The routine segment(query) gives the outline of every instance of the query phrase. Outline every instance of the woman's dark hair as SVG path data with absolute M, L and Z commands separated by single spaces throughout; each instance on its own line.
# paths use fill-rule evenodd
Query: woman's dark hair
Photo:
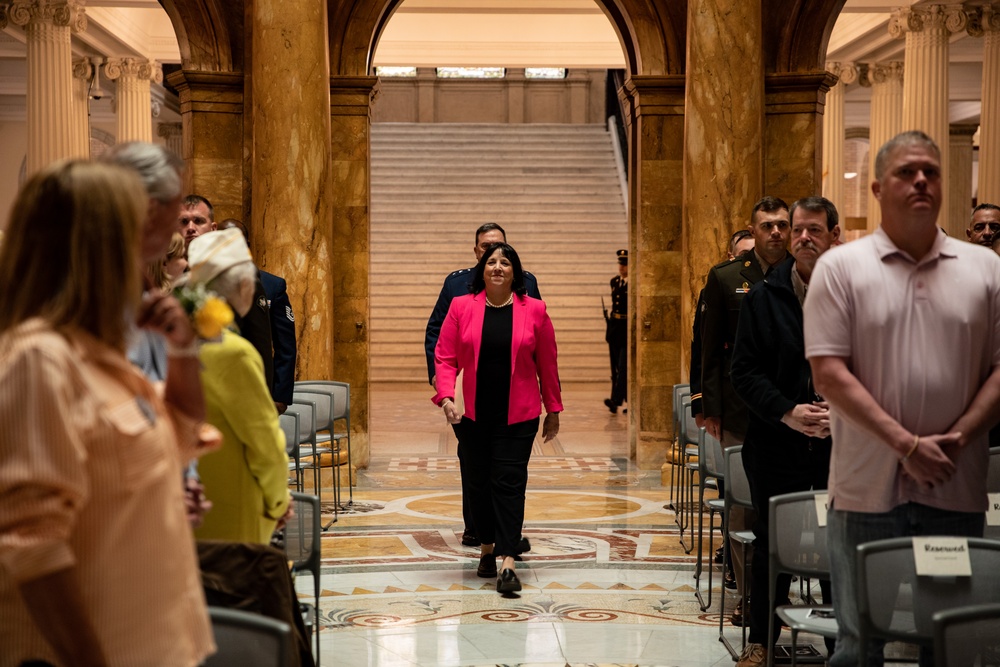
M 487 261 L 499 249 L 503 256 L 510 261 L 513 272 L 513 278 L 511 286 L 513 293 L 523 297 L 526 293 L 523 269 L 519 258 L 513 247 L 504 242 L 491 244 L 486 249 L 474 270 L 474 274 L 470 286 L 470 293 L 477 294 L 485 289 L 484 273 Z

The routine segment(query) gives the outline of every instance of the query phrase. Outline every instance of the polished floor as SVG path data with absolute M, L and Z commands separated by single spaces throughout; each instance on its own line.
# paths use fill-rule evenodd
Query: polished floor
M 530 464 L 524 533 L 533 547 L 517 568 L 525 590 L 507 598 L 495 592 L 495 580 L 476 577 L 479 549 L 461 546 L 461 498 L 454 435 L 430 400 L 427 386 L 390 386 L 374 388 L 371 405 L 372 465 L 359 473 L 352 504 L 323 539 L 322 618 L 322 663 L 353 666 L 610 665 L 732 666 L 733 660 L 718 638 L 719 581 L 716 577 L 713 606 L 702 613 L 694 595 L 693 558 L 680 547 L 674 512 L 664 508 L 669 496 L 658 471 L 638 471 L 628 460 L 624 414 L 612 415 L 603 405 L 603 385 L 565 386 L 561 434 L 549 444 L 537 439 Z M 740 630 L 726 623 L 727 636 L 738 645 Z

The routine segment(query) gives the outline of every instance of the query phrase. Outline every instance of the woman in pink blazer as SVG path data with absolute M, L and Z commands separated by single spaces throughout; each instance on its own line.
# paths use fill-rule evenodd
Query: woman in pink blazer
M 460 441 L 471 443 L 467 449 L 473 474 L 472 487 L 478 490 L 473 500 L 473 512 L 482 551 L 477 574 L 482 577 L 497 577 L 497 591 L 508 594 L 522 589 L 514 570 L 516 551 L 523 524 L 527 468 L 533 442 L 538 430 L 543 401 L 546 411 L 542 434 L 545 442 L 557 436 L 562 408 L 554 331 L 543 301 L 525 296 L 522 266 L 515 250 L 505 243 L 496 243 L 487 248 L 475 270 L 471 294 L 453 300 L 441 330 L 435 353 L 437 392 L 433 400 L 460 432 Z M 456 376 L 464 370 L 465 415 L 460 414 L 454 402 Z M 496 557 L 504 559 L 497 575 Z

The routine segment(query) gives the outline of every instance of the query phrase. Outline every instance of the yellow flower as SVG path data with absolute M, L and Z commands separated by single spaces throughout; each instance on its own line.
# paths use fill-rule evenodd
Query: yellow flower
M 194 315 L 194 322 L 198 335 L 205 339 L 214 339 L 221 335 L 223 329 L 233 322 L 233 314 L 231 309 L 224 300 L 217 297 L 208 297 Z

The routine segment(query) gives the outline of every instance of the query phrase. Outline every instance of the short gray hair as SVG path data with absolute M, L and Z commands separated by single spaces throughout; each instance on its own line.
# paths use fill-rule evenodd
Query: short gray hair
M 140 176 L 150 199 L 162 202 L 168 202 L 177 198 L 182 192 L 181 174 L 184 168 L 184 162 L 165 147 L 150 143 L 134 141 L 116 145 L 104 153 L 99 160 L 117 164 L 133 170 Z
M 912 130 L 898 134 L 881 146 L 876 156 L 875 165 L 875 179 L 880 182 L 884 176 L 891 154 L 897 149 L 905 146 L 920 145 L 927 147 L 940 161 L 942 151 L 930 136 L 920 130 Z
M 232 303 L 232 297 L 236 295 L 244 281 L 249 280 L 255 283 L 257 275 L 255 264 L 249 261 L 234 265 L 208 282 L 207 289 L 214 292 Z

